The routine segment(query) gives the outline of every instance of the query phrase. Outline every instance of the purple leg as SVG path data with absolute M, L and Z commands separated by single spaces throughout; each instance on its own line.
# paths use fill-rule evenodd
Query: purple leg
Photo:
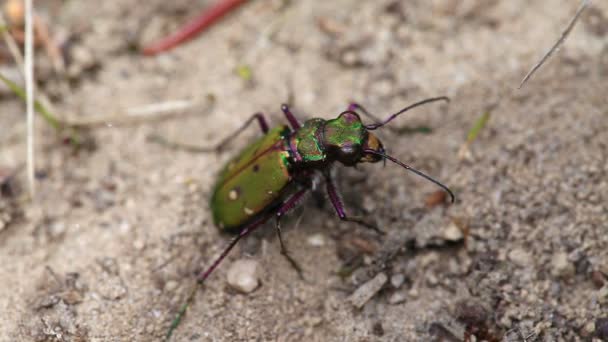
M 344 207 L 341 200 L 339 196 L 336 188 L 330 175 L 326 174 L 326 184 L 327 190 L 330 200 L 334 207 L 337 213 L 341 220 L 346 221 L 353 222 L 358 224 L 366 228 L 371 229 L 382 235 L 386 234 L 373 224 L 365 221 L 364 219 L 357 217 L 348 217 L 345 212 Z
M 291 257 L 282 238 L 281 231 L 280 219 L 290 210 L 294 208 L 308 190 L 309 189 L 302 189 L 297 192 L 287 199 L 279 209 L 276 214 L 276 227 L 278 238 L 280 243 L 281 253 L 288 261 L 291 265 L 296 271 L 301 279 L 304 279 L 302 269 L 300 265 Z
M 259 125 L 261 130 L 265 135 L 269 131 L 269 127 L 263 113 L 258 112 L 254 114 L 238 129 L 231 134 L 227 136 L 217 144 L 213 149 L 216 151 L 220 151 L 228 144 L 237 136 L 242 132 L 250 125 L 252 121 L 257 119 Z
M 273 215 L 268 213 L 268 215 L 260 217 L 241 230 L 238 236 L 233 239 L 228 246 L 206 271 L 200 273 L 197 277 L 197 282 L 201 286 L 204 282 L 228 254 L 241 238 L 247 235 L 259 227 L 269 219 Z M 190 293 L 185 303 L 181 306 L 166 335 L 164 341 L 168 341 L 170 337 L 181 321 L 191 303 L 193 302 L 198 286 L 195 286 Z
M 238 235 L 232 240 L 228 246 L 206 271 L 202 272 L 198 275 L 197 280 L 201 285 L 228 254 L 231 250 L 237 243 L 240 239 L 244 237 L 259 227 L 269 219 L 273 215 L 267 215 L 259 218 L 252 222 L 241 230 Z
M 293 130 L 297 130 L 301 128 L 301 126 L 297 119 L 290 110 L 287 104 L 282 104 L 281 106 L 281 110 L 282 110 L 289 123 Z
M 243 228 L 235 238 L 230 243 L 208 269 L 203 272 L 201 272 L 197 278 L 199 283 L 203 283 L 216 268 L 238 242 L 241 239 L 265 223 L 274 214 L 268 214 L 258 218 Z M 304 189 L 299 191 L 286 200 L 279 208 L 276 213 L 277 220 L 277 224 L 280 217 L 295 206 L 308 189 Z M 280 239 L 281 243 L 281 251 L 284 255 L 284 245 L 282 239 Z M 280 226 L 277 227 L 280 237 Z
M 152 135 L 147 138 L 152 141 L 173 149 L 183 150 L 195 153 L 204 153 L 219 152 L 237 136 L 241 133 L 255 120 L 257 120 L 261 130 L 264 134 L 269 131 L 269 127 L 263 113 L 256 113 L 244 122 L 244 124 L 235 131 L 223 139 L 213 147 L 204 147 L 178 143 L 166 140 L 165 138 L 158 135 Z

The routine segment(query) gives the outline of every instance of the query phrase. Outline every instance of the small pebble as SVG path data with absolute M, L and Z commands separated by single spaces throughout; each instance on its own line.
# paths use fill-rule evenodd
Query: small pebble
M 167 292 L 172 292 L 178 287 L 178 283 L 172 279 L 165 284 L 164 289 Z
M 552 267 L 551 272 L 554 276 L 559 277 L 572 277 L 575 273 L 575 268 L 573 264 L 568 260 L 568 254 L 560 252 L 556 254 L 552 257 L 551 264 Z
M 50 223 L 48 231 L 50 236 L 55 237 L 59 237 L 63 235 L 66 232 L 67 228 L 66 224 L 62 222 L 55 222 L 51 224 Z
M 360 309 L 378 292 L 381 290 L 384 285 L 388 280 L 388 277 L 383 273 L 379 273 L 373 278 L 361 286 L 350 296 L 349 301 L 356 307 Z
M 519 249 L 514 249 L 509 252 L 508 255 L 509 260 L 510 260 L 517 265 L 523 267 L 527 266 L 531 264 L 532 257 L 529 253 L 522 249 L 517 248 Z
M 61 296 L 62 300 L 66 302 L 69 305 L 74 305 L 82 302 L 83 298 L 81 294 L 77 291 L 73 290 L 71 290 L 64 292 Z
M 377 200 L 376 202 L 372 196 L 365 196 L 363 199 L 363 203 L 362 205 L 364 209 L 368 212 L 372 212 L 376 210 Z
M 71 77 L 75 77 L 79 76 L 82 72 L 94 66 L 97 62 L 94 53 L 86 47 L 82 45 L 76 45 L 71 48 L 70 55 L 72 62 L 68 68 L 68 73 Z
M 459 241 L 463 239 L 464 237 L 462 231 L 456 224 L 452 222 L 444 229 L 443 234 L 442 234 L 444 239 L 450 241 Z
M 460 148 L 457 154 L 459 160 L 461 161 L 465 161 L 470 162 L 474 160 L 474 157 L 472 152 L 468 144 L 464 143 Z
M 133 248 L 137 250 L 141 250 L 145 247 L 145 243 L 144 241 L 140 239 L 136 239 L 133 243 Z
M 127 289 L 120 279 L 119 277 L 113 276 L 102 282 L 98 283 L 98 291 L 102 297 L 107 300 L 111 300 L 115 301 L 123 298 L 128 293 Z
M 320 234 L 315 234 L 311 235 L 307 238 L 307 242 L 310 246 L 317 247 L 321 247 L 325 245 L 325 239 L 323 235 L 323 234 L 318 233 Z
M 597 271 L 593 271 L 591 274 L 591 279 L 595 287 L 598 289 L 602 288 L 605 283 L 605 279 L 601 272 Z
M 400 292 L 396 292 L 391 295 L 388 300 L 389 304 L 395 305 L 401 303 L 405 302 L 407 298 L 407 296 L 405 293 L 398 291 Z
M 405 276 L 403 274 L 399 273 L 398 273 L 391 276 L 391 285 L 395 288 L 399 288 L 403 284 L 405 280 Z
M 596 329 L 595 324 L 596 323 L 592 321 L 592 322 L 587 323 L 584 327 L 584 331 L 586 336 L 588 336 L 594 333 Z
M 150 324 L 145 327 L 145 332 L 150 335 L 152 335 L 154 332 L 155 328 L 153 324 Z
M 229 285 L 236 290 L 242 293 L 249 293 L 255 290 L 259 286 L 258 265 L 257 261 L 246 259 L 241 259 L 234 262 L 229 269 L 227 275 L 227 280 Z
M 431 286 L 435 286 L 437 285 L 439 281 L 436 275 L 432 273 L 428 273 L 426 277 L 427 281 L 427 283 Z

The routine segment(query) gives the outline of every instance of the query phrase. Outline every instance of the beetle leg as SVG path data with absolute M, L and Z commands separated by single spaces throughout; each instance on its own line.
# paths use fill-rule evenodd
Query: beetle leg
M 209 147 L 197 146 L 170 141 L 165 138 L 155 134 L 149 136 L 148 140 L 172 149 L 181 150 L 194 153 L 206 153 L 219 152 L 233 140 L 237 136 L 241 133 L 255 120 L 257 120 L 261 130 L 265 135 L 269 130 L 269 126 L 263 113 L 256 113 L 245 121 L 243 125 L 229 135 L 224 138 L 213 147 Z
M 297 130 L 301 128 L 301 126 L 294 114 L 290 111 L 289 106 L 286 104 L 281 104 L 281 109 L 291 126 L 294 130 Z
M 280 249 L 281 255 L 283 255 L 290 264 L 295 271 L 297 272 L 300 279 L 304 280 L 303 272 L 302 268 L 299 264 L 291 255 L 287 249 L 285 244 L 282 238 L 280 223 L 280 218 L 281 217 L 277 216 L 276 221 L 276 228 L 278 237 L 280 244 Z
M 241 238 L 247 235 L 259 227 L 269 219 L 273 215 L 271 214 L 260 217 L 245 227 L 240 231 L 239 235 L 234 238 L 221 254 L 208 269 L 198 275 L 197 280 L 198 284 L 202 285 L 209 276 L 217 267 Z M 190 305 L 193 301 L 198 288 L 198 286 L 195 286 L 190 293 L 185 303 L 180 308 L 176 316 L 171 323 L 170 327 L 165 337 L 164 341 L 169 341 L 170 337 L 181 321 Z
M 221 151 L 224 147 L 234 140 L 234 138 L 244 131 L 251 123 L 256 118 L 260 127 L 260 128 L 264 134 L 268 133 L 269 127 L 263 113 L 259 112 L 253 115 L 238 129 L 231 134 L 227 136 L 217 144 L 214 146 L 213 150 L 217 152 Z
M 356 223 L 366 228 L 373 230 L 379 234 L 383 235 L 386 233 L 381 230 L 374 224 L 368 222 L 362 218 L 358 217 L 350 217 L 346 215 L 343 205 L 333 181 L 330 175 L 326 173 L 326 184 L 327 190 L 330 200 L 334 207 L 339 217 L 342 221 L 347 221 Z
M 273 215 L 266 215 L 258 218 L 242 229 L 239 233 L 230 243 L 224 250 L 222 253 L 213 263 L 208 269 L 198 275 L 197 280 L 201 285 L 217 267 L 221 262 L 228 254 L 231 250 L 237 243 L 240 239 L 244 237 L 259 227 L 269 219 Z
M 278 210 L 276 214 L 276 225 L 277 235 L 280 243 L 281 253 L 288 261 L 290 264 L 296 271 L 301 279 L 304 280 L 303 271 L 301 267 L 296 260 L 291 257 L 282 238 L 280 221 L 283 215 L 287 213 L 289 210 L 293 209 L 302 197 L 309 189 L 302 189 L 294 194 L 284 202 Z

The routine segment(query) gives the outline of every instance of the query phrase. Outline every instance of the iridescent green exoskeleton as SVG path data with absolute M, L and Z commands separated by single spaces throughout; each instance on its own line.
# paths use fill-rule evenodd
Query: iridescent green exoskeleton
M 281 108 L 290 126 L 282 125 L 270 130 L 263 115 L 259 113 L 254 115 L 235 133 L 225 139 L 213 148 L 200 150 L 204 152 L 217 151 L 221 149 L 252 122 L 256 119 L 265 135 L 250 144 L 227 163 L 220 173 L 213 189 L 210 205 L 214 221 L 218 228 L 238 234 L 210 267 L 198 276 L 199 283 L 203 283 L 240 239 L 253 231 L 272 218 L 276 218 L 276 227 L 282 253 L 301 276 L 301 268 L 288 254 L 281 236 L 280 219 L 301 200 L 304 195 L 312 189 L 315 178 L 323 177 L 330 201 L 341 220 L 354 222 L 369 228 L 378 229 L 362 218 L 347 216 L 329 170 L 337 162 L 347 166 L 354 166 L 359 163 L 368 162 L 372 163 L 389 160 L 427 179 L 441 187 L 449 193 L 453 202 L 455 197 L 446 186 L 386 154 L 381 142 L 371 131 L 381 127 L 408 110 L 426 103 L 448 99 L 444 96 L 420 101 L 403 109 L 383 120 L 378 120 L 361 106 L 354 103 L 334 119 L 328 120 L 313 117 L 301 125 L 285 104 Z M 363 124 L 359 112 L 376 120 L 371 124 Z M 184 306 L 177 321 L 185 311 Z
M 290 131 L 287 126 L 280 126 L 271 130 L 264 136 L 250 145 L 224 167 L 220 173 L 211 200 L 211 207 L 215 224 L 221 229 L 232 230 L 237 229 L 262 212 L 272 210 L 280 197 L 291 181 L 290 172 L 290 156 L 286 144 Z

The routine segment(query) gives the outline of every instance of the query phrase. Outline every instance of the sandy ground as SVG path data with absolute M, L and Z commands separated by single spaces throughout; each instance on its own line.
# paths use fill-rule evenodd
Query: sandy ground
M 191 144 L 210 145 L 240 125 L 252 112 L 263 111 L 279 123 L 279 104 L 290 99 L 300 119 L 315 116 L 332 118 L 354 98 L 382 116 L 424 97 L 449 95 L 451 103 L 417 109 L 394 123 L 395 127 L 431 126 L 432 134 L 401 134 L 387 129 L 378 132 L 391 154 L 447 183 L 458 194 L 455 205 L 426 207 L 425 200 L 436 187 L 394 166 L 367 165 L 357 170 L 337 170 L 349 210 L 373 218 L 388 234 L 382 238 L 336 218 L 327 202 L 321 209 L 311 197 L 284 223 L 286 239 L 295 258 L 304 266 L 304 282 L 281 256 L 272 226 L 241 244 L 209 280 L 173 337 L 177 341 L 461 341 L 468 329 L 480 339 L 512 341 L 588 341 L 608 331 L 608 270 L 608 2 L 595 1 L 558 54 L 520 91 L 515 90 L 526 71 L 552 44 L 578 7 L 577 1 L 554 0 L 532 1 L 291 1 L 252 1 L 208 33 L 170 53 L 149 59 L 133 53 L 131 45 L 166 34 L 210 1 L 146 1 L 119 0 L 65 2 L 43 9 L 56 30 L 78 35 L 71 48 L 80 50 L 73 62 L 85 65 L 69 80 L 50 76 L 40 82 L 41 90 L 53 99 L 57 112 L 88 118 L 164 101 L 187 100 L 196 104 L 172 120 L 125 126 L 113 122 L 91 131 L 98 148 L 77 153 L 59 143 L 51 130 L 39 120 L 37 142 L 38 193 L 34 203 L 18 204 L 9 196 L 0 197 L 3 227 L 0 231 L 0 341 L 159 341 L 192 286 L 194 274 L 209 264 L 227 242 L 210 221 L 208 201 L 215 177 L 224 162 L 258 133 L 251 129 L 220 155 L 194 154 L 169 150 L 145 141 L 152 132 Z M 24 162 L 23 109 L 19 102 L 6 95 L 2 98 L 0 167 L 12 169 Z M 262 285 L 249 295 L 238 294 L 227 285 L 226 272 L 238 258 L 254 259 L 260 263 Z M 362 309 L 355 309 L 348 298 L 352 292 L 379 271 L 391 279 Z M 458 153 L 476 119 L 491 107 L 491 118 L 465 158 Z M 363 254 L 364 265 L 351 276 L 337 276 L 347 259 Z M 251 68 L 253 78 L 247 82 L 234 71 L 245 64 Z M 13 183 L 25 189 L 23 171 Z

